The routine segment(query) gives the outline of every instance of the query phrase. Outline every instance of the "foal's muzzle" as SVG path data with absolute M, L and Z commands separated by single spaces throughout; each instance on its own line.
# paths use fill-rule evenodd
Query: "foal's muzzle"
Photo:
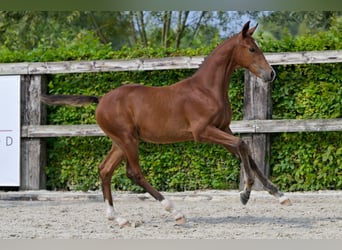
M 276 77 L 276 73 L 272 67 L 271 68 L 270 72 L 269 70 L 267 71 L 265 70 L 261 71 L 261 73 L 260 78 L 261 78 L 266 82 L 273 82 Z

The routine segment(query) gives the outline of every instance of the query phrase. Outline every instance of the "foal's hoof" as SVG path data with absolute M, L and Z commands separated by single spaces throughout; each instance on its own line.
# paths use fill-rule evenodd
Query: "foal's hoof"
M 118 224 L 120 228 L 128 227 L 131 226 L 131 223 L 124 218 L 120 217 L 119 217 L 115 219 Z
M 186 223 L 186 219 L 184 215 L 179 215 L 175 217 L 175 221 L 177 225 L 182 225 Z
M 139 221 L 135 222 L 129 223 L 128 227 L 129 226 L 133 228 L 136 228 L 141 226 L 145 223 L 142 221 Z
M 244 191 L 240 192 L 240 200 L 243 205 L 246 205 L 250 197 L 250 192 L 248 191 Z
M 279 198 L 279 203 L 282 205 L 289 206 L 293 204 L 291 202 L 290 199 L 285 196 L 283 196 Z

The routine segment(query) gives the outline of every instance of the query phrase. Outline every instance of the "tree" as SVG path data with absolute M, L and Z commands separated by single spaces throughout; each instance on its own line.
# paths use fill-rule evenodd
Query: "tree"
M 178 14 L 177 30 L 176 33 L 175 47 L 178 48 L 180 47 L 181 38 L 183 37 L 183 34 L 186 27 L 186 24 L 190 11 L 179 11 Z
M 329 29 L 333 23 L 335 19 L 342 15 L 342 11 L 283 11 L 279 12 L 274 12 L 259 19 L 264 31 L 265 30 L 273 35 L 277 39 L 281 39 L 285 35 L 297 36 L 298 35 L 312 34 L 316 32 Z
M 52 45 L 56 39 L 60 36 L 68 25 L 68 15 L 72 13 L 57 14 L 56 12 L 38 12 L 24 11 L 20 12 L 0 11 L 0 44 L 5 46 L 14 50 L 32 49 L 40 43 L 44 43 L 48 45 Z M 71 29 L 69 29 L 70 33 Z
M 0 44 L 14 50 L 31 50 L 39 45 L 56 46 L 56 42 L 60 39 L 71 39 L 84 30 L 93 31 L 103 44 L 111 43 L 114 49 L 118 49 L 127 44 L 132 44 L 130 40 L 131 36 L 131 29 L 127 29 L 130 25 L 129 13 L 119 12 L 101 12 L 85 11 L 87 12 L 73 11 L 58 12 L 52 11 L 0 11 Z
M 94 33 L 100 40 L 104 44 L 111 44 L 113 49 L 119 49 L 123 46 L 134 46 L 139 44 L 145 47 L 149 46 L 158 47 L 173 47 L 177 48 L 186 47 L 194 47 L 205 44 L 210 44 L 212 39 L 223 38 L 240 30 L 243 20 L 241 17 L 250 17 L 255 18 L 259 12 L 246 12 L 194 11 L 78 11 L 65 11 L 61 12 L 51 11 L 0 11 L 0 44 L 14 50 L 31 50 L 38 46 L 57 46 L 59 40 L 67 41 L 72 39 L 83 31 L 89 31 Z
M 139 31 L 135 41 L 145 46 L 150 46 L 173 47 L 177 48 L 198 46 L 198 44 L 210 44 L 211 40 L 218 36 L 224 38 L 239 31 L 244 22 L 241 18 L 241 16 L 254 20 L 259 12 L 241 12 L 197 11 L 143 11 L 139 13 L 140 19 L 132 18 L 133 26 Z M 202 41 L 199 43 L 197 42 L 201 37 L 207 39 Z M 142 23 L 144 23 L 144 27 L 142 27 Z

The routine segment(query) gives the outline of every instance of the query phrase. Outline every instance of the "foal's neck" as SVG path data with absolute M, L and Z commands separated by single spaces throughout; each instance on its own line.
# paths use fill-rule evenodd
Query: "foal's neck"
M 234 37 L 228 40 L 227 40 L 217 47 L 205 60 L 194 76 L 197 80 L 197 84 L 209 90 L 219 96 L 226 98 L 228 93 L 229 84 L 230 78 L 232 73 L 236 67 L 233 54 L 234 50 L 235 42 Z

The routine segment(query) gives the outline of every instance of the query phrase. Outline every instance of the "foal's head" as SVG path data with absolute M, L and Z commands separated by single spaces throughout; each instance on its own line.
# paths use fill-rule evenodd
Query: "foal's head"
M 255 41 L 252 36 L 257 27 L 257 25 L 249 30 L 249 20 L 244 26 L 241 32 L 236 36 L 237 42 L 236 47 L 235 45 L 234 51 L 235 63 L 239 66 L 245 68 L 249 70 L 258 77 L 262 79 L 267 82 L 274 81 L 276 73 L 266 60 L 261 50 Z

